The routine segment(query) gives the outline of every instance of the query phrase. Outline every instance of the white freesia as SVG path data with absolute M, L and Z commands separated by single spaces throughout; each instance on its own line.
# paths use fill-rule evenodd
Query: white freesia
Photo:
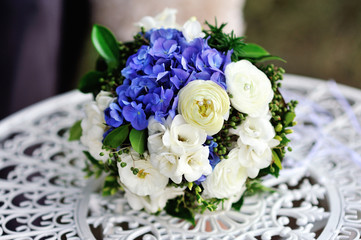
M 95 100 L 100 111 L 104 112 L 105 109 L 109 107 L 110 103 L 112 102 L 117 98 L 111 97 L 111 92 L 103 91 L 104 90 L 100 91 L 98 95 L 96 96 Z
M 178 112 L 182 114 L 186 122 L 198 128 L 205 130 L 208 135 L 213 135 L 219 132 L 223 126 L 224 120 L 228 118 L 229 115 L 230 101 L 227 93 L 224 89 L 214 82 L 209 80 L 195 80 L 190 82 L 180 90 L 178 102 Z
M 266 75 L 260 70 L 250 62 L 246 60 L 239 60 L 241 61 L 229 63 L 225 70 L 227 90 L 232 95 L 231 102 L 232 106 L 239 111 L 247 114 L 253 117 L 258 117 L 267 114 L 269 108 L 268 104 L 270 103 L 273 98 L 274 94 L 270 81 Z
M 147 212 L 154 213 L 158 211 L 163 209 L 166 205 L 166 203 L 168 200 L 184 194 L 184 188 L 176 187 L 178 188 L 172 187 L 168 187 L 160 191 L 154 192 L 152 194 L 145 196 L 140 196 L 133 193 L 126 188 L 124 188 L 125 190 L 125 196 L 130 206 L 135 210 L 140 210 L 144 208 Z
M 178 114 L 174 118 L 169 129 L 166 130 L 162 138 L 164 146 L 170 149 L 171 152 L 176 154 L 180 156 L 187 153 L 192 153 L 198 150 L 207 139 L 207 133 L 203 129 L 197 128 L 191 125 L 186 122 L 182 115 Z
M 137 195 L 142 196 L 150 195 L 155 192 L 163 190 L 166 186 L 168 182 L 168 178 L 160 173 L 157 169 L 155 169 L 148 159 L 149 159 L 149 155 L 144 153 L 144 159 L 141 159 L 139 155 L 134 151 L 132 151 L 128 154 L 122 154 L 120 157 L 122 161 L 128 165 L 122 168 L 119 161 L 117 164 L 118 166 L 119 177 L 120 181 L 128 190 Z M 134 175 L 130 168 L 132 167 L 140 169 L 139 170 L 138 174 Z
M 160 28 L 171 28 L 180 29 L 180 27 L 176 22 L 176 18 L 177 10 L 175 9 L 169 8 L 165 8 L 163 11 L 154 17 L 148 16 L 143 17 L 136 25 L 140 27 L 142 27 L 147 31 L 153 28 L 159 29 Z
M 183 174 L 185 179 L 189 182 L 192 182 L 198 180 L 202 175 L 206 175 L 206 176 L 212 173 L 212 168 L 209 162 L 209 148 L 206 146 L 202 146 L 204 147 L 201 147 L 195 152 L 189 154 L 185 154 L 180 157 L 177 172 L 176 170 L 176 175 Z
M 235 134 L 239 136 L 237 143 L 238 148 L 234 148 L 232 151 L 238 155 L 238 160 L 247 170 L 248 176 L 252 178 L 256 177 L 258 174 L 260 169 L 267 167 L 271 164 L 272 160 L 272 151 L 271 149 L 279 144 L 278 140 L 274 139 L 275 135 L 275 131 L 272 125 L 269 120 L 269 116 L 265 115 L 267 116 L 261 118 L 257 118 L 247 117 L 237 129 L 231 129 L 229 133 Z
M 150 161 L 155 168 L 159 170 L 160 173 L 170 178 L 174 183 L 181 183 L 183 175 L 187 181 L 191 182 L 196 180 L 203 175 L 207 175 L 211 173 L 212 169 L 208 159 L 209 155 L 209 148 L 203 145 L 206 140 L 207 135 L 204 130 L 194 127 L 186 122 L 181 115 L 176 115 L 172 121 L 170 115 L 163 124 L 158 123 L 152 116 L 149 120 L 148 129 L 148 148 L 150 155 Z
M 217 164 L 213 171 L 202 184 L 204 188 L 203 194 L 207 198 L 230 198 L 236 195 L 237 196 L 245 190 L 244 185 L 247 178 L 247 169 L 242 166 L 238 160 L 237 162 L 238 155 L 231 150 L 228 155 L 228 159 L 224 159 Z
M 101 91 L 96 97 L 96 101 L 93 101 L 85 105 L 85 118 L 81 121 L 82 135 L 80 139 L 81 143 L 88 148 L 89 153 L 95 158 L 104 161 L 108 159 L 108 154 L 104 154 L 104 156 L 100 156 L 100 152 L 107 152 L 102 149 L 103 144 L 102 143 L 103 137 L 106 127 L 104 117 L 104 111 L 109 105 L 113 100 L 110 92 Z
M 200 23 L 196 19 L 196 17 L 191 17 L 183 26 L 182 31 L 183 35 L 187 41 L 187 42 L 191 42 L 192 41 L 196 38 L 201 38 L 205 37 L 205 33 L 202 31 L 202 27 Z

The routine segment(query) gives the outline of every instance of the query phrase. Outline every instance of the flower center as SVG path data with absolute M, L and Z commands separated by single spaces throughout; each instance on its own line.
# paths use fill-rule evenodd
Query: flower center
M 249 91 L 251 87 L 250 84 L 247 83 L 244 85 L 244 89 L 245 91 Z
M 199 114 L 203 116 L 203 117 L 207 117 L 210 113 L 213 107 L 212 101 L 211 100 L 203 99 L 203 101 L 197 101 L 198 106 L 198 110 Z
M 138 172 L 137 176 L 140 178 L 144 179 L 146 175 L 150 174 L 144 171 L 146 170 L 142 169 Z

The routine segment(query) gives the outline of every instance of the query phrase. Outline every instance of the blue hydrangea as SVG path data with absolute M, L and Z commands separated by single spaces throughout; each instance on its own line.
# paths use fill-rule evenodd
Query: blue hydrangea
M 153 29 L 144 34 L 151 44 L 142 46 L 138 51 L 127 60 L 126 66 L 121 72 L 125 79 L 122 85 L 116 89 L 117 96 L 117 101 L 109 106 L 105 111 L 105 118 L 108 125 L 114 127 L 118 127 L 125 121 L 130 122 L 133 128 L 140 130 L 147 128 L 148 123 L 147 119 L 151 116 L 154 116 L 156 120 L 160 121 L 169 115 L 173 117 L 177 114 L 178 94 L 179 90 L 189 82 L 198 79 L 214 81 L 226 90 L 224 70 L 227 64 L 231 62 L 231 51 L 224 53 L 208 46 L 206 39 L 199 38 L 195 39 L 191 42 L 187 42 L 180 31 L 173 29 Z

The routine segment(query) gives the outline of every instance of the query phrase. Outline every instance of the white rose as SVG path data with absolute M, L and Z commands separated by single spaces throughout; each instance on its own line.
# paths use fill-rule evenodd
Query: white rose
M 133 193 L 140 196 L 144 196 L 149 195 L 155 192 L 163 190 L 166 186 L 168 182 L 168 178 L 160 173 L 159 171 L 152 166 L 148 159 L 150 157 L 146 154 L 144 154 L 145 159 L 141 159 L 139 155 L 134 151 L 132 151 L 128 154 L 123 154 L 120 156 L 121 160 L 127 164 L 123 169 L 120 165 L 122 163 L 118 162 L 118 169 L 120 182 L 124 184 L 126 188 Z M 131 167 L 138 168 L 139 170 L 138 174 L 134 175 L 130 169 Z
M 201 38 L 205 37 L 205 33 L 203 31 L 202 33 L 202 28 L 201 24 L 197 21 L 195 17 L 192 17 L 183 25 L 182 32 L 187 42 L 191 42 L 192 41 L 196 38 Z
M 205 130 L 208 135 L 213 135 L 219 132 L 223 125 L 224 119 L 227 119 L 229 114 L 230 102 L 228 95 L 224 89 L 214 82 L 209 80 L 195 80 L 190 82 L 179 91 L 178 112 L 182 114 L 186 122 L 198 128 Z
M 124 188 L 125 190 L 125 196 L 130 206 L 135 210 L 140 210 L 144 208 L 147 212 L 154 213 L 164 208 L 168 200 L 184 194 L 184 188 L 183 188 L 168 187 L 160 191 L 155 192 L 152 194 L 145 196 L 140 196 L 133 193 L 126 188 Z
M 165 8 L 162 12 L 154 17 L 148 16 L 143 17 L 136 25 L 140 27 L 144 27 L 145 31 L 147 31 L 153 28 L 159 29 L 160 28 L 173 28 L 178 29 L 181 27 L 176 23 L 176 19 L 177 9 Z
M 231 103 L 234 108 L 241 112 L 248 114 L 253 117 L 256 117 L 264 115 L 268 112 L 269 107 L 268 105 L 272 100 L 274 95 L 270 81 L 266 75 L 260 70 L 250 62 L 246 60 L 239 60 L 241 61 L 229 63 L 225 70 L 227 89 L 230 94 L 232 94 Z
M 237 160 L 238 156 L 231 151 L 228 155 L 228 159 L 224 159 L 219 162 L 216 166 L 213 171 L 202 184 L 204 188 L 204 196 L 208 198 L 230 198 L 236 195 L 238 195 L 244 191 L 244 185 L 246 181 L 247 177 L 247 170 Z

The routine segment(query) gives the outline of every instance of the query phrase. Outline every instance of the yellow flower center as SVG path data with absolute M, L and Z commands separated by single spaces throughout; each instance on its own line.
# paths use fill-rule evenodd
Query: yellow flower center
M 198 109 L 199 114 L 203 117 L 207 117 L 213 110 L 213 105 L 212 101 L 205 99 L 202 100 L 204 101 L 197 101 Z
M 146 170 L 142 169 L 138 172 L 137 176 L 140 178 L 144 179 L 146 176 L 146 175 L 150 174 L 144 171 Z

